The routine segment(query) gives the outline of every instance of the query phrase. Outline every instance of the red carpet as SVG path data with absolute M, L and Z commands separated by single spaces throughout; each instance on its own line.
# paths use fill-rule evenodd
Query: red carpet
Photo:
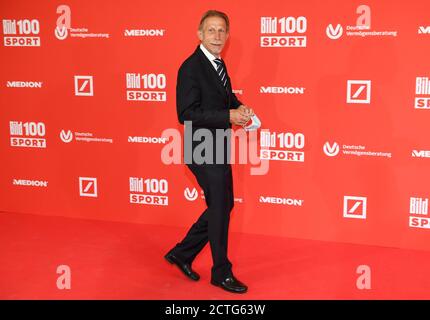
M 194 263 L 193 268 L 202 275 L 200 281 L 193 282 L 185 278 L 176 268 L 165 261 L 163 256 L 185 233 L 186 229 L 148 225 L 76 219 L 25 214 L 0 213 L 0 299 L 430 299 L 430 281 L 429 276 L 430 252 L 305 240 L 234 233 L 230 233 L 229 251 L 235 275 L 249 286 L 249 293 L 242 295 L 231 294 L 209 284 L 211 261 L 208 245 Z M 59 290 L 56 284 L 58 276 L 56 268 L 60 265 L 68 265 L 71 269 L 71 290 Z M 355 271 L 359 265 L 368 265 L 371 270 L 371 289 L 359 290 L 355 284 L 360 275 Z

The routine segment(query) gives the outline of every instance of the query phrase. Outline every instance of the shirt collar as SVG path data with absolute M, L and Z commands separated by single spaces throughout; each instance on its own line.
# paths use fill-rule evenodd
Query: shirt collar
M 200 47 L 200 48 L 208 59 L 213 63 L 215 63 L 212 61 L 216 59 L 216 57 L 207 50 L 201 42 Z M 222 57 L 218 58 L 221 59 L 221 58 Z

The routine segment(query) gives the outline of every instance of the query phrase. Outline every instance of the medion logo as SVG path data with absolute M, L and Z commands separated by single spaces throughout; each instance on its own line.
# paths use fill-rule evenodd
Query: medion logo
M 412 153 L 412 157 L 429 158 L 430 158 L 430 151 L 422 150 L 413 150 Z
M 260 196 L 260 197 L 259 201 L 262 203 L 279 204 L 286 205 L 298 206 L 302 206 L 304 200 L 293 199 L 285 198 L 270 197 Z
M 133 136 L 129 136 L 128 138 L 128 142 L 133 143 L 146 143 L 165 144 L 167 141 L 168 143 L 168 138 L 160 137 L 149 137 Z
M 301 87 L 267 87 L 261 86 L 260 89 L 260 93 L 275 94 L 304 94 L 305 88 Z
M 41 88 L 42 86 L 42 82 L 26 81 L 7 81 L 7 87 L 14 87 L 19 88 L 17 87 L 36 88 Z
M 418 34 L 430 34 L 430 26 L 420 26 L 418 29 Z
M 47 187 L 48 185 L 48 181 L 29 180 L 19 179 L 13 179 L 13 185 L 29 186 L 42 187 Z
M 164 36 L 165 32 L 165 30 L 163 29 L 134 29 L 132 30 L 125 30 L 124 32 L 124 36 L 129 36 L 138 37 L 147 36 L 151 37 L 158 36 Z

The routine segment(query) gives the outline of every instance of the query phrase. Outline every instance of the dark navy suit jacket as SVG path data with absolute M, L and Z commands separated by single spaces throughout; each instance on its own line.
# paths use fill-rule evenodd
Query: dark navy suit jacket
M 215 69 L 209 60 L 198 46 L 192 55 L 183 62 L 178 71 L 176 91 L 176 101 L 177 113 L 179 121 L 182 125 L 186 121 L 192 121 L 192 135 L 197 130 L 201 128 L 207 129 L 212 133 L 213 139 L 212 163 L 216 163 L 216 144 L 220 142 L 220 139 L 224 140 L 224 162 L 230 159 L 225 158 L 230 147 L 227 139 L 220 137 L 219 132 L 215 129 L 227 129 L 232 128 L 229 119 L 229 110 L 237 108 L 242 104 L 233 93 L 230 79 L 227 71 L 227 90 L 223 85 Z M 193 152 L 200 141 L 186 141 L 183 143 L 191 143 Z M 187 128 L 185 128 L 185 139 L 187 139 Z M 188 156 L 184 154 L 185 159 Z

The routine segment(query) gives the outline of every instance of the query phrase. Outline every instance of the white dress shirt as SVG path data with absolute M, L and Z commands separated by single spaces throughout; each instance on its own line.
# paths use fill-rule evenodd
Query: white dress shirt
M 205 48 L 203 44 L 200 44 L 200 48 L 205 55 L 214 67 L 216 71 L 217 69 L 217 64 L 213 61 L 217 58 L 212 54 Z M 218 58 L 221 59 L 221 58 L 222 57 Z

